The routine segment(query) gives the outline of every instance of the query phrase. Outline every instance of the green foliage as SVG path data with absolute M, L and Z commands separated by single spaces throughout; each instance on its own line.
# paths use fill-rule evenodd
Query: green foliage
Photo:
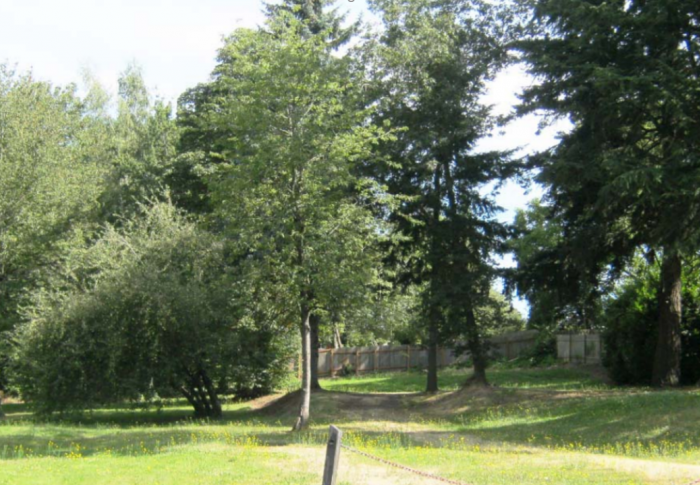
M 537 199 L 529 203 L 528 207 L 517 211 L 514 223 L 515 234 L 508 242 L 517 263 L 517 268 L 509 272 L 509 284 L 513 286 L 521 296 L 527 298 L 530 307 L 528 326 L 550 334 L 556 330 L 585 328 L 590 329 L 599 324 L 600 306 L 600 295 L 604 290 L 598 281 L 585 278 L 575 260 L 567 255 L 578 250 L 568 245 L 572 242 L 567 240 L 563 222 L 556 214 L 556 210 Z
M 52 260 L 62 241 L 70 237 L 67 233 L 78 228 L 96 209 L 104 171 L 97 161 L 90 158 L 81 138 L 85 128 L 91 121 L 73 87 L 57 88 L 34 79 L 31 74 L 18 75 L 0 64 L 0 330 L 6 330 L 14 320 L 18 294 L 29 284 L 33 270 Z
M 130 65 L 120 76 L 115 118 L 107 117 L 104 121 L 108 130 L 102 148 L 110 164 L 110 173 L 102 200 L 103 217 L 112 223 L 118 223 L 119 217 L 128 217 L 139 210 L 138 205 L 147 199 L 159 198 L 170 188 L 173 201 L 180 203 L 185 197 L 186 188 L 179 178 L 176 151 L 180 133 L 171 115 L 171 107 L 158 100 L 153 100 L 147 88 L 140 69 L 135 65 Z
M 488 337 L 523 330 L 525 326 L 525 321 L 522 316 L 500 292 L 491 289 L 488 297 L 483 299 L 475 310 L 476 318 L 481 333 L 484 337 Z
M 16 348 L 13 357 L 14 377 L 23 397 L 45 412 L 90 408 L 123 400 L 133 400 L 154 391 L 161 395 L 177 393 L 211 392 L 212 381 L 235 389 L 270 390 L 280 375 L 285 364 L 281 344 L 285 340 L 271 328 L 259 329 L 250 325 L 250 319 L 241 303 L 246 294 L 228 274 L 223 245 L 188 221 L 170 204 L 160 203 L 147 208 L 136 218 L 124 221 L 122 230 L 109 226 L 95 243 L 71 249 L 60 266 L 51 276 L 47 288 L 36 291 L 26 314 L 28 320 L 15 331 Z
M 355 175 L 353 167 L 372 158 L 372 146 L 386 133 L 378 127 L 363 125 L 367 113 L 358 109 L 361 88 L 352 77 L 347 59 L 334 57 L 325 43 L 318 37 L 303 38 L 298 34 L 299 22 L 283 14 L 281 19 L 272 19 L 269 27 L 276 35 L 260 31 L 240 30 L 230 37 L 220 53 L 221 62 L 215 71 L 216 85 L 223 85 L 237 96 L 218 99 L 218 111 L 202 113 L 212 129 L 222 133 L 222 163 L 214 178 L 214 199 L 218 208 L 216 216 L 222 220 L 240 252 L 251 254 L 247 261 L 259 284 L 274 292 L 281 312 L 295 312 L 298 308 L 300 295 L 306 292 L 314 294 L 311 303 L 316 308 L 341 309 L 354 298 L 361 297 L 375 280 L 376 256 L 373 247 L 379 228 L 368 205 L 376 202 L 382 188 Z
M 292 14 L 301 24 L 301 33 L 306 36 L 312 35 L 320 36 L 332 47 L 336 48 L 348 42 L 358 30 L 358 24 L 354 24 L 347 27 L 343 26 L 345 17 L 339 13 L 337 8 L 333 9 L 327 8 L 336 3 L 335 0 L 284 0 L 280 3 L 266 3 L 265 7 L 268 17 L 278 17 L 282 14 Z
M 695 253 L 700 242 L 700 162 L 700 135 L 698 93 L 700 89 L 700 38 L 697 34 L 700 12 L 695 0 L 638 0 L 601 2 L 597 0 L 523 0 L 517 3 L 529 8 L 528 36 L 512 44 L 537 81 L 523 92 L 520 113 L 544 112 L 552 118 L 567 118 L 573 125 L 570 131 L 562 135 L 557 146 L 531 159 L 540 170 L 537 178 L 548 188 L 546 200 L 565 227 L 567 265 L 578 270 L 580 279 L 595 286 L 601 274 L 612 270 L 615 277 L 630 262 L 639 248 L 662 253 L 664 260 L 660 289 L 659 335 L 651 378 L 655 386 L 678 385 L 680 370 L 680 331 L 682 311 L 679 291 L 683 257 Z
M 384 203 L 383 187 L 358 175 L 359 165 L 372 162 L 375 144 L 390 136 L 385 129 L 368 123 L 369 111 L 363 108 L 362 79 L 354 75 L 355 70 L 349 58 L 337 56 L 327 39 L 335 35 L 331 24 L 310 36 L 308 19 L 297 18 L 299 12 L 275 8 L 262 30 L 239 29 L 226 39 L 219 55 L 212 82 L 191 93 L 192 101 L 180 107 L 186 110 L 183 136 L 194 160 L 200 160 L 211 209 L 210 226 L 225 233 L 262 310 L 282 327 L 301 325 L 303 350 L 309 346 L 310 319 L 326 316 L 337 319 L 352 312 L 352 308 L 372 300 L 370 291 L 381 288 L 377 239 L 385 232 L 372 211 Z
M 108 171 L 99 157 L 95 157 L 91 145 L 100 122 L 87 101 L 78 97 L 74 85 L 62 88 L 34 79 L 31 73 L 19 74 L 0 63 L 0 389 L 6 389 L 8 382 L 6 362 L 9 343 L 7 335 L 19 320 L 18 310 L 25 292 L 36 284 L 38 270 L 53 263 L 64 247 L 89 230 L 91 222 L 99 210 L 99 199 Z
M 613 296 L 605 302 L 604 323 L 604 364 L 607 368 L 611 378 L 618 384 L 646 385 L 650 384 L 653 361 L 650 356 L 654 355 L 658 332 L 657 325 L 659 309 L 657 291 L 659 284 L 659 272 L 658 267 L 645 268 L 645 263 L 638 260 L 636 273 L 623 282 Z M 681 369 L 682 383 L 692 385 L 700 382 L 700 272 L 691 266 L 683 276 L 683 311 L 681 340 L 682 344 Z

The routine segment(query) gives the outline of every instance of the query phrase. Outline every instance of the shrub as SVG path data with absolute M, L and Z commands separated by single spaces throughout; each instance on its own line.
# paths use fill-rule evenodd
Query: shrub
M 227 264 L 222 243 L 187 220 L 169 204 L 155 204 L 119 230 L 110 226 L 94 244 L 71 250 L 58 270 L 47 279 L 46 289 L 35 292 L 24 323 L 15 332 L 16 346 L 13 357 L 16 382 L 24 398 L 32 402 L 43 412 L 79 410 L 126 400 L 136 401 L 150 395 L 168 396 L 178 393 L 186 397 L 198 416 L 218 417 L 221 413 L 219 395 L 222 387 L 244 393 L 269 391 L 284 370 L 284 333 L 256 321 L 247 310 L 245 285 L 236 284 L 235 273 Z
M 638 385 L 646 385 L 650 384 L 657 337 L 658 304 L 657 300 L 658 274 L 650 271 L 644 278 L 629 281 L 617 292 L 616 296 L 605 304 L 603 341 L 604 345 L 603 362 L 612 380 L 617 384 Z M 683 292 L 681 379 L 681 384 L 696 384 L 700 379 L 700 286 L 694 275 L 684 275 Z

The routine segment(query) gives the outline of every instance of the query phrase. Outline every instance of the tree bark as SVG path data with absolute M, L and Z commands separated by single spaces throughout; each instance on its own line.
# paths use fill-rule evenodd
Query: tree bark
M 310 321 L 311 313 L 307 302 L 302 303 L 301 316 L 302 357 L 302 383 L 301 392 L 302 396 L 299 415 L 291 431 L 300 431 L 306 428 L 308 424 L 310 413 L 311 379 L 311 361 L 310 357 L 311 351 L 311 328 Z
M 337 349 L 339 348 L 343 348 L 343 344 L 341 335 L 337 323 L 334 322 L 333 327 L 333 347 Z
M 473 363 L 473 375 L 468 379 L 467 384 L 487 386 L 488 382 L 486 376 L 486 357 L 481 339 L 479 335 L 478 328 L 472 304 L 469 302 L 466 309 L 467 341 L 467 345 L 470 352 Z
M 206 412 L 203 405 L 198 398 L 195 391 L 193 389 L 182 386 L 180 389 L 180 391 L 190 404 L 194 410 L 195 417 L 201 418 L 206 416 Z
M 429 326 L 428 358 L 427 380 L 426 389 L 426 393 L 433 393 L 439 391 L 438 376 L 438 363 L 437 359 L 438 355 L 438 333 L 437 324 L 432 317 Z
M 222 417 L 222 406 L 215 387 L 208 375 L 203 369 L 200 372 L 201 379 L 203 383 L 207 393 L 210 405 L 210 413 L 208 417 L 216 418 L 217 419 Z
M 318 365 L 319 359 L 320 337 L 319 339 L 320 316 L 312 314 L 310 318 L 310 334 L 311 356 L 311 390 L 321 390 L 322 388 L 319 381 Z
M 658 335 L 652 374 L 652 385 L 658 387 L 677 386 L 680 382 L 681 334 L 682 303 L 681 299 L 682 283 L 682 264 L 680 256 L 675 252 L 665 250 L 663 254 L 659 293 Z

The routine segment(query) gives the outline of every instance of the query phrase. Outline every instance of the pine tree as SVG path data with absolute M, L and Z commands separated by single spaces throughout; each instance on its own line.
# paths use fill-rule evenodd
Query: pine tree
M 487 80 L 502 64 L 504 59 L 495 22 L 488 5 L 476 2 L 413 0 L 374 0 L 370 5 L 383 17 L 384 35 L 368 48 L 367 63 L 375 81 L 379 120 L 401 129 L 395 141 L 381 147 L 392 162 L 375 174 L 403 203 L 390 217 L 403 237 L 403 243 L 395 246 L 394 256 L 402 262 L 402 277 L 421 287 L 429 353 L 427 392 L 437 391 L 437 348 L 439 343 L 465 339 L 474 365 L 474 382 L 486 384 L 485 356 L 475 311 L 488 298 L 495 273 L 491 258 L 501 247 L 507 231 L 495 218 L 498 209 L 491 196 L 480 191 L 482 185 L 508 177 L 513 168 L 504 152 L 476 153 L 475 148 L 479 139 L 487 134 L 493 122 L 488 109 L 479 102 Z
M 580 253 L 570 252 L 567 257 L 595 268 L 624 265 L 640 247 L 661 257 L 662 274 L 659 292 L 659 329 L 652 381 L 657 386 L 678 385 L 680 369 L 681 272 L 684 254 L 697 251 L 700 240 L 700 105 L 697 100 L 700 89 L 700 4 L 695 0 L 524 0 L 519 3 L 530 9 L 530 37 L 515 44 L 537 82 L 524 92 L 520 113 L 542 110 L 553 116 L 569 118 L 574 126 L 553 150 L 534 158 L 541 171 L 540 181 L 548 187 L 547 202 L 555 208 L 573 248 L 581 248 Z

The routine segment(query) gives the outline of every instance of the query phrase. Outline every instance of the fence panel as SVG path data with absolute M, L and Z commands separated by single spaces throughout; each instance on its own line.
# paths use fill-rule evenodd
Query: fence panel
M 401 345 L 403 346 L 388 346 L 366 347 L 331 349 L 319 349 L 318 370 L 321 377 L 334 376 L 347 370 L 357 374 L 380 371 L 388 371 L 407 370 L 413 368 L 426 368 L 428 363 L 428 352 L 426 348 L 415 346 Z M 534 345 L 537 335 L 536 331 L 525 331 L 492 338 L 488 346 L 491 357 L 503 357 L 509 359 L 517 358 Z M 451 365 L 468 356 L 457 356 L 451 348 L 438 348 L 438 366 L 443 367 Z
M 566 362 L 580 364 L 598 364 L 601 362 L 602 346 L 600 334 L 596 333 L 587 333 L 583 334 L 563 334 L 557 335 L 557 355 L 558 359 Z

